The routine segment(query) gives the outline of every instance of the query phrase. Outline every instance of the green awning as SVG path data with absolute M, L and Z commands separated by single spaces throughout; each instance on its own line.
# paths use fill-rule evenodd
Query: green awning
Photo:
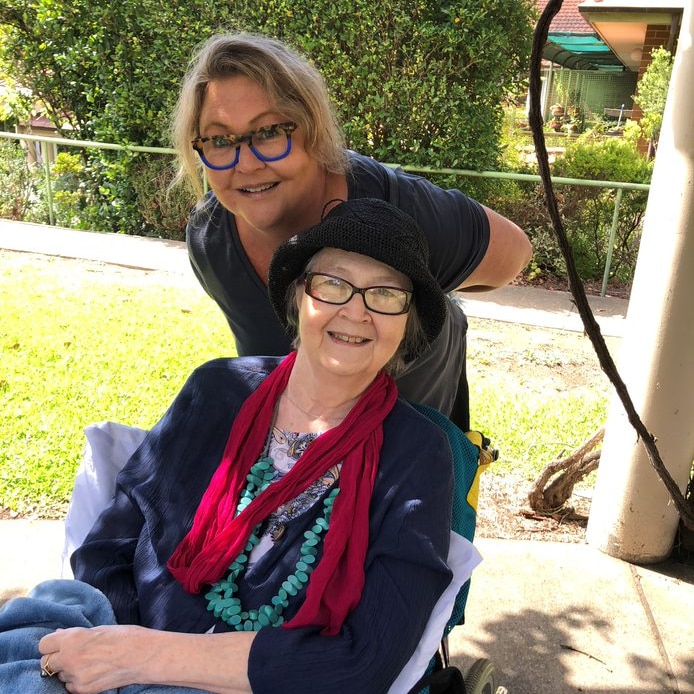
M 591 34 L 549 33 L 542 57 L 570 69 L 611 71 L 612 72 L 621 72 L 626 69 L 609 47 L 596 35 Z

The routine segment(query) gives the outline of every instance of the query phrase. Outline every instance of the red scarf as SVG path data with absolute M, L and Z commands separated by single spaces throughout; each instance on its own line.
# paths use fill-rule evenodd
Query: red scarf
M 242 405 L 233 424 L 220 465 L 213 476 L 197 510 L 191 530 L 181 542 L 168 562 L 168 569 L 188 593 L 199 593 L 205 584 L 212 584 L 224 576 L 233 560 L 242 552 L 253 529 L 284 503 L 293 499 L 333 466 L 341 462 L 340 492 L 335 501 L 329 529 L 325 536 L 323 557 L 310 577 L 305 601 L 293 619 L 283 626 L 293 628 L 315 625 L 322 626 L 324 635 L 336 635 L 347 615 L 359 603 L 364 583 L 364 564 L 369 538 L 369 507 L 379 461 L 383 437 L 382 424 L 397 400 L 397 389 L 392 378 L 381 372 L 367 389 L 342 423 L 318 437 L 309 445 L 297 464 L 280 480 L 271 485 L 234 518 L 240 494 L 245 486 L 247 474 L 263 452 L 274 415 L 275 405 L 286 386 L 296 358 L 296 352 L 291 352 Z

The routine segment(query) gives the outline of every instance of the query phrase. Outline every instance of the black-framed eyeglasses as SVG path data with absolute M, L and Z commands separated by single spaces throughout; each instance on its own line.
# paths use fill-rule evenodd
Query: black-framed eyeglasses
M 298 126 L 293 121 L 266 126 L 239 136 L 231 134 L 206 137 L 199 137 L 191 141 L 194 150 L 197 151 L 204 165 L 213 170 L 226 170 L 234 168 L 239 162 L 241 144 L 246 143 L 252 152 L 260 161 L 271 162 L 280 160 L 288 156 L 291 151 L 291 135 Z
M 413 291 L 389 286 L 375 286 L 360 288 L 342 278 L 328 274 L 311 272 L 304 274 L 305 292 L 311 297 L 322 302 L 335 305 L 343 305 L 349 302 L 355 294 L 361 294 L 366 308 L 374 312 L 387 315 L 399 315 L 409 312 Z

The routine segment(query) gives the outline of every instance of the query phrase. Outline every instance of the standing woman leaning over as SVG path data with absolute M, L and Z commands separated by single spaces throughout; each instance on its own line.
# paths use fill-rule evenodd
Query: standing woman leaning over
M 322 77 L 308 61 L 282 43 L 268 38 L 245 34 L 222 34 L 210 38 L 194 57 L 184 80 L 174 120 L 174 135 L 184 174 L 202 199 L 201 168 L 207 177 L 211 189 L 192 213 L 186 233 L 191 264 L 201 284 L 224 312 L 235 338 L 239 355 L 287 354 L 291 340 L 272 309 L 266 287 L 269 263 L 275 249 L 285 240 L 318 222 L 329 200 L 369 197 L 389 201 L 410 215 L 426 233 L 430 250 L 430 270 L 443 290 L 489 290 L 510 283 L 531 259 L 531 245 L 517 225 L 455 190 L 443 190 L 423 178 L 391 170 L 368 157 L 346 150 Z M 465 360 L 467 320 L 459 306 L 450 300 L 445 325 L 432 347 L 410 364 L 398 378 L 399 391 L 406 399 L 427 404 L 449 415 L 462 430 L 470 428 Z

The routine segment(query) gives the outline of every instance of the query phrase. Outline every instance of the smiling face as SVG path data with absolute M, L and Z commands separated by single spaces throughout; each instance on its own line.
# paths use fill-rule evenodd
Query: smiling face
M 328 304 L 308 296 L 300 284 L 297 294 L 299 317 L 298 335 L 300 340 L 297 360 L 307 360 L 316 374 L 324 373 L 351 378 L 365 388 L 394 355 L 404 337 L 408 314 L 384 315 L 367 310 L 361 295 L 356 294 L 344 305 Z M 311 272 L 324 273 L 342 278 L 358 287 L 385 286 L 411 290 L 412 286 L 407 276 L 368 256 L 327 247 L 312 258 L 308 268 Z
M 313 208 L 321 205 L 326 173 L 304 148 L 304 135 L 299 128 L 292 133 L 291 153 L 283 159 L 272 162 L 263 162 L 254 155 L 246 144 L 242 144 L 238 164 L 232 169 L 219 171 L 205 169 L 210 186 L 222 204 L 235 215 L 240 226 L 247 225 L 253 229 L 286 237 L 313 223 Z M 200 115 L 199 134 L 202 138 L 233 134 L 242 135 L 259 128 L 290 120 L 287 115 L 280 112 L 260 86 L 245 76 L 238 75 L 211 81 L 207 87 Z

